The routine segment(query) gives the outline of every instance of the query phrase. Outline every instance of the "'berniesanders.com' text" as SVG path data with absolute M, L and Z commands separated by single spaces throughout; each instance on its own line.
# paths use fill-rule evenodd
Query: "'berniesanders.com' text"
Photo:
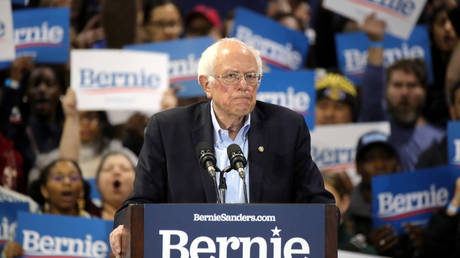
M 244 215 L 240 213 L 239 215 L 229 215 L 224 213 L 220 214 L 203 215 L 194 213 L 194 216 L 193 221 L 214 222 L 276 222 L 276 216 L 270 215 Z

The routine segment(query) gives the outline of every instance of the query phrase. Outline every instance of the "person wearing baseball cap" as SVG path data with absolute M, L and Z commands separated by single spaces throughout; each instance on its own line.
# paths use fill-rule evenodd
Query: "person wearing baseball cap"
M 355 87 L 352 82 L 342 75 L 335 73 L 327 73 L 319 79 L 315 84 L 316 93 L 315 116 L 315 125 L 337 124 L 350 123 L 354 121 L 357 105 L 357 93 Z
M 184 36 L 187 37 L 212 36 L 216 41 L 222 37 L 222 25 L 221 20 L 219 14 L 216 9 L 201 4 L 195 6 L 188 14 L 185 19 L 185 31 Z
M 398 153 L 394 147 L 390 144 L 388 135 L 377 131 L 372 131 L 365 134 L 359 139 L 356 151 L 356 168 L 357 172 L 361 177 L 361 181 L 352 191 L 350 205 L 345 216 L 347 221 L 352 228 L 352 232 L 357 235 L 361 235 L 359 246 L 364 245 L 369 245 L 380 255 L 394 257 L 413 257 L 412 254 L 418 236 L 414 232 L 419 230 L 418 226 L 408 224 L 405 227 L 407 234 L 398 234 L 391 225 L 387 224 L 376 228 L 373 227 L 372 200 L 372 196 L 371 181 L 374 176 L 396 173 L 401 170 L 401 163 Z

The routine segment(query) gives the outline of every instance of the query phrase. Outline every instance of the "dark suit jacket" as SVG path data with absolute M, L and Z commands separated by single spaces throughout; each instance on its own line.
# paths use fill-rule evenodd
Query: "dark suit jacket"
M 158 113 L 152 116 L 147 128 L 144 142 L 136 169 L 133 195 L 126 200 L 122 208 L 131 203 L 216 203 L 216 195 L 211 177 L 205 169 L 200 167 L 198 159 L 195 153 L 195 146 L 202 141 L 206 141 L 213 147 L 214 137 L 210 111 L 210 101 L 204 101 L 190 106 L 177 108 Z M 310 135 L 303 116 L 286 108 L 258 101 L 251 115 L 250 127 L 248 137 L 249 191 L 250 203 L 334 203 L 334 198 L 329 192 L 325 190 L 322 178 L 317 167 L 310 157 Z M 263 146 L 263 153 L 258 150 L 258 146 Z

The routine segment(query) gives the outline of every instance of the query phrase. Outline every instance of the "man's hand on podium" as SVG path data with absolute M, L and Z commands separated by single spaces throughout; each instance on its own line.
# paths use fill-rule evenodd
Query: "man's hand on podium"
M 112 252 L 116 258 L 121 258 L 123 253 L 125 253 L 126 249 L 123 242 L 126 242 L 122 240 L 127 233 L 127 232 L 123 225 L 119 225 L 118 227 L 113 230 L 110 234 L 110 244 L 112 251 Z

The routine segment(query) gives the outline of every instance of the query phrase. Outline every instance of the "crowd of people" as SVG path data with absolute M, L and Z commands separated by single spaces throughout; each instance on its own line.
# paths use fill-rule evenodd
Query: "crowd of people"
M 429 83 L 426 59 L 399 59 L 389 66 L 384 66 L 384 40 L 386 24 L 374 14 L 369 14 L 363 23 L 359 24 L 323 8 L 319 5 L 312 8 L 307 0 L 268 0 L 265 15 L 283 25 L 306 35 L 310 45 L 304 68 L 316 70 L 315 85 L 304 85 L 316 88 L 315 126 L 381 121 L 388 121 L 391 131 L 389 135 L 374 131 L 362 136 L 356 144 L 356 169 L 361 178 L 360 184 L 353 185 L 346 173 L 322 171 L 326 189 L 333 194 L 340 212 L 339 249 L 396 257 L 460 257 L 460 179 L 451 183 L 455 193 L 448 206 L 434 213 L 426 229 L 409 224 L 405 226 L 406 234 L 399 236 L 391 226 L 372 227 L 371 180 L 373 176 L 444 165 L 448 163 L 446 129 L 448 120 L 460 120 L 460 25 L 456 15 L 460 14 L 460 3 L 455 0 L 428 0 L 417 23 L 428 25 L 433 71 L 433 82 Z M 107 110 L 93 111 L 78 110 L 75 92 L 69 86 L 69 64 L 46 64 L 34 62 L 32 56 L 18 56 L 10 67 L 0 72 L 0 192 L 10 195 L 12 191 L 25 196 L 16 198 L 38 205 L 40 212 L 49 214 L 114 219 L 115 212 L 132 193 L 138 154 L 140 154 L 149 117 L 141 113 L 134 113 L 121 124 L 111 124 Z M 44 7 L 70 7 L 70 44 L 73 49 L 121 48 L 125 45 L 155 42 L 202 36 L 210 36 L 217 40 L 231 35 L 235 12 L 231 10 L 222 18 L 217 9 L 199 3 L 190 10 L 184 10 L 172 0 L 105 1 L 92 0 L 56 1 L 35 0 L 26 7 L 16 5 L 14 9 Z M 335 48 L 334 35 L 351 31 L 363 31 L 370 41 L 366 66 L 361 84 L 356 85 L 339 72 Z M 204 91 L 203 96 L 184 98 L 176 96 L 177 88 L 170 88 L 161 98 L 162 111 L 203 101 L 209 93 Z M 91 202 L 88 179 L 95 179 L 103 203 L 98 207 Z M 22 252 L 20 245 L 11 241 L 2 252 L 5 257 L 15 257 Z M 315 16 L 315 24 L 311 23 L 311 16 Z

